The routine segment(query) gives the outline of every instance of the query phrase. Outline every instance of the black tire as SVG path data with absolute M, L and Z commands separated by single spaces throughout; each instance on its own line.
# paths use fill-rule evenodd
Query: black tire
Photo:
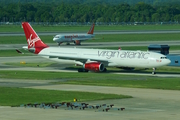
M 103 72 L 107 72 L 107 70 L 108 69 L 104 68 Z
M 155 75 L 156 73 L 157 72 L 152 72 L 152 75 Z
M 79 67 L 78 72 L 83 72 L 82 68 L 80 68 Z
M 89 70 L 81 68 L 80 69 L 79 67 L 78 72 L 88 72 Z

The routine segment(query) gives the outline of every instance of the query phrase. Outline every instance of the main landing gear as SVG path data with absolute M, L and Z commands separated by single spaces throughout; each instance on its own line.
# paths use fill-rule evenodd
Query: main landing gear
M 64 42 L 59 42 L 58 45 L 59 46 Z
M 69 41 L 68 43 L 67 41 L 66 45 L 70 45 Z
M 157 68 L 153 68 L 152 76 L 153 75 L 157 74 L 156 73 L 155 71 L 156 69 Z
M 79 72 L 89 72 L 89 70 L 83 68 L 79 68 L 78 71 Z M 107 69 L 105 67 L 104 70 L 101 72 L 107 72 Z M 100 72 L 98 71 L 93 71 L 96 72 Z
M 78 71 L 79 72 L 87 72 L 90 71 L 83 68 L 79 68 Z

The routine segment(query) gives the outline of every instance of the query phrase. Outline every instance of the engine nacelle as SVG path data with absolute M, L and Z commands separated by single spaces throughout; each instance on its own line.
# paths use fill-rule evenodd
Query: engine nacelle
M 76 45 L 81 45 L 80 40 L 75 40 L 74 43 Z
M 97 72 L 103 72 L 105 68 L 104 65 L 104 64 L 97 62 L 90 62 L 92 63 L 87 63 L 83 65 L 83 68 L 89 70 Z

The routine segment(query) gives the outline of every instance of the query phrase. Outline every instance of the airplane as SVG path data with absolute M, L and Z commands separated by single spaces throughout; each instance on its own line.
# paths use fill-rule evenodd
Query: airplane
M 28 49 L 29 51 L 30 52 L 48 59 L 64 63 L 77 64 L 82 66 L 83 67 L 78 69 L 78 72 L 86 72 L 90 71 L 99 72 L 104 72 L 107 70 L 106 67 L 125 67 L 130 68 L 134 67 L 143 68 L 153 68 L 153 70 L 152 74 L 156 74 L 155 72 L 155 68 L 167 65 L 171 62 L 165 55 L 159 53 L 144 51 L 140 51 L 120 50 L 113 50 L 97 49 L 93 49 L 77 48 L 51 47 L 45 44 L 40 38 L 28 22 L 22 22 L 22 24 L 27 41 L 28 45 L 23 47 L 24 49 Z
M 92 24 L 91 27 L 87 33 L 88 34 L 60 34 L 56 35 L 53 39 L 53 41 L 58 43 L 58 45 L 60 45 L 64 42 L 67 42 L 67 46 L 68 44 L 69 46 L 70 42 L 74 42 L 75 45 L 81 45 L 81 42 L 85 40 L 91 39 L 96 35 L 93 34 L 94 30 L 94 28 L 95 24 Z

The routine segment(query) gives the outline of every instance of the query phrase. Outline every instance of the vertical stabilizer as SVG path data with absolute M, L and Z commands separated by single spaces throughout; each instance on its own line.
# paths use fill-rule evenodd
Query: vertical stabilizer
M 34 53 L 37 54 L 43 49 L 47 47 L 49 47 L 44 43 L 43 43 L 37 34 L 28 22 L 24 22 L 22 23 L 22 27 L 23 27 L 26 38 L 28 45 L 28 49 L 34 48 L 34 50 L 35 48 Z
M 91 26 L 91 28 L 89 30 L 87 34 L 93 34 L 95 25 L 94 22 Z

